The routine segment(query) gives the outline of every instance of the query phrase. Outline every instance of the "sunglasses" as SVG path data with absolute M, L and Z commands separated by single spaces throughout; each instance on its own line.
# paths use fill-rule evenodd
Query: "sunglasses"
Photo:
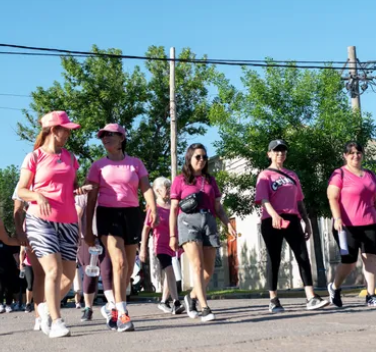
M 102 139 L 105 137 L 112 137 L 116 135 L 120 135 L 119 134 L 115 132 L 110 132 L 106 131 L 104 132 L 103 132 L 99 138 Z
M 199 161 L 201 159 L 205 161 L 207 161 L 208 157 L 207 155 L 196 155 L 194 156 L 197 161 Z

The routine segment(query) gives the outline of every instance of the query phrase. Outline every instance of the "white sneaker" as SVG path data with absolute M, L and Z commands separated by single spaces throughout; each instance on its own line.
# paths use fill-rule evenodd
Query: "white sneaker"
M 47 305 L 44 301 L 44 303 L 40 303 L 38 306 L 38 312 L 40 316 L 41 320 L 41 330 L 42 330 L 44 334 L 49 335 L 51 327 L 51 318 L 49 314 Z
M 5 310 L 6 313 L 9 313 L 13 311 L 12 307 L 10 305 L 6 305 Z
M 49 335 L 50 338 L 57 338 L 61 337 L 70 336 L 70 331 L 66 326 L 64 321 L 60 318 L 59 318 L 52 323 Z
M 33 330 L 36 331 L 40 331 L 41 329 L 41 320 L 42 322 L 41 318 L 36 318 L 35 320 L 35 324 Z
M 76 309 L 81 309 L 82 307 L 81 308 L 81 303 L 76 303 Z
M 5 312 L 5 306 L 1 304 L 0 305 L 0 314 Z

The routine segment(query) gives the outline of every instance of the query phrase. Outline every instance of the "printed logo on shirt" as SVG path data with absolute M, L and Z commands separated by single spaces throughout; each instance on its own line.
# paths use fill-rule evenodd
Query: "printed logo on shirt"
M 293 182 L 288 178 L 281 176 L 278 179 L 273 182 L 272 181 L 271 187 L 273 191 L 277 191 L 279 187 L 280 187 L 287 184 L 293 184 Z

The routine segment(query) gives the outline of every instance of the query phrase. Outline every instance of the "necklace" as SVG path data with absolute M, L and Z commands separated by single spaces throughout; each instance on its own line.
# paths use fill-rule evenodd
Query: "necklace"
M 49 154 L 56 155 L 58 156 L 58 159 L 55 161 L 60 164 L 61 163 L 62 163 L 61 157 L 62 155 L 62 150 L 60 153 L 56 153 L 52 151 L 47 150 L 46 148 L 42 148 L 43 150 L 44 151 Z

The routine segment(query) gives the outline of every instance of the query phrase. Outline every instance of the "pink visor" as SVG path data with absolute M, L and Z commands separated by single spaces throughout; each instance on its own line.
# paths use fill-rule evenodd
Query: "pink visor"
M 111 132 L 118 133 L 124 136 L 124 137 L 126 136 L 126 132 L 124 128 L 118 124 L 114 123 L 110 124 L 107 124 L 102 130 L 101 128 L 97 134 L 97 137 L 100 138 L 104 132 Z
M 79 124 L 74 123 L 70 121 L 68 115 L 63 111 L 51 111 L 53 112 L 48 113 L 42 117 L 41 121 L 42 128 L 48 127 L 59 126 L 69 129 L 77 129 L 81 127 Z

